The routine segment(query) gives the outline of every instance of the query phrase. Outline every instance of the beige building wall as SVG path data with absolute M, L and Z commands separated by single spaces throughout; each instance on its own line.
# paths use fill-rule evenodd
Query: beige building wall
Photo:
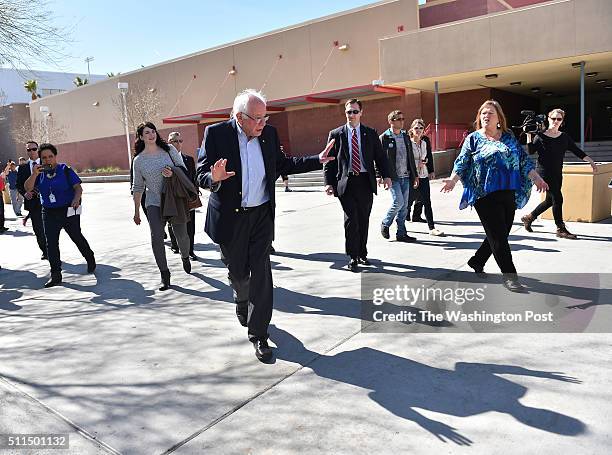
M 568 57 L 612 51 L 612 0 L 560 0 L 514 11 L 510 11 L 406 33 L 399 36 L 382 39 L 380 43 L 381 65 L 381 76 L 388 83 L 398 83 L 428 78 Z M 415 65 L 409 56 L 419 56 L 419 64 Z
M 231 106 L 236 93 L 245 88 L 262 89 L 269 99 L 280 99 L 367 84 L 380 77 L 378 39 L 398 34 L 398 27 L 403 26 L 405 30 L 415 30 L 418 26 L 418 0 L 392 0 L 320 19 L 257 37 L 177 59 L 33 102 L 30 111 L 33 121 L 40 116 L 40 105 L 48 106 L 56 123 L 66 125 L 66 133 L 62 143 L 71 143 L 123 134 L 123 127 L 112 99 L 118 97 L 117 82 L 145 85 L 160 94 L 162 106 L 161 115 L 151 120 L 161 128 L 164 117 L 222 109 Z M 348 51 L 338 51 L 334 43 L 350 45 Z M 234 66 L 237 74 L 229 76 L 228 72 Z

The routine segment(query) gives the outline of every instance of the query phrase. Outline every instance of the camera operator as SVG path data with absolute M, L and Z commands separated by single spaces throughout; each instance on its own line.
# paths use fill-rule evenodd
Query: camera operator
M 569 150 L 584 161 L 589 162 L 595 173 L 597 168 L 595 162 L 578 147 L 567 133 L 559 131 L 565 116 L 565 112 L 559 108 L 551 110 L 548 115 L 549 127 L 545 131 L 527 135 L 527 143 L 530 155 L 538 151 L 538 172 L 549 185 L 545 200 L 541 203 L 529 214 L 521 218 L 525 228 L 529 232 L 533 232 L 531 225 L 539 215 L 552 206 L 552 210 L 557 230 L 556 236 L 560 238 L 577 239 L 576 235 L 569 232 L 564 223 L 562 213 L 562 207 L 563 199 L 561 190 L 562 184 L 562 169 L 565 152 Z
M 37 186 L 42 206 L 42 215 L 47 253 L 51 268 L 51 278 L 43 287 L 47 288 L 60 284 L 62 280 L 59 241 L 60 232 L 63 228 L 75 244 L 87 262 L 87 273 L 93 273 L 96 267 L 94 254 L 81 231 L 80 224 L 80 208 L 82 191 L 81 180 L 71 168 L 63 163 L 57 163 L 56 157 L 58 152 L 55 146 L 47 143 L 39 145 L 39 153 L 42 163 L 34 165 L 31 176 L 25 181 L 25 191 L 32 192 Z

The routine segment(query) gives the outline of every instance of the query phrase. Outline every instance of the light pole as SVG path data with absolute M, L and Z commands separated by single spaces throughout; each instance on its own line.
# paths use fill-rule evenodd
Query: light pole
M 50 114 L 48 106 L 40 106 L 40 111 L 43 116 L 44 133 L 43 142 L 44 142 L 48 143 L 49 141 L 48 118 Z
M 117 86 L 121 93 L 122 101 L 124 125 L 127 146 L 128 156 L 128 169 L 131 169 L 131 147 L 130 142 L 128 121 L 127 106 L 127 94 L 129 86 L 128 82 L 119 82 Z
M 88 73 L 89 78 L 91 76 L 90 71 L 90 67 L 89 63 L 92 61 L 94 61 L 94 57 L 92 56 L 88 57 L 87 57 L 83 60 L 87 63 Z

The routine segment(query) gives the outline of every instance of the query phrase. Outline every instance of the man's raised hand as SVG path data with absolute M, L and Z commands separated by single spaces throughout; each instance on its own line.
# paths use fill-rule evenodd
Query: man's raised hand
M 230 177 L 235 175 L 235 171 L 226 171 L 227 159 L 219 159 L 210 169 L 213 183 L 219 182 L 225 180 Z
M 335 160 L 335 157 L 329 157 L 328 155 L 335 142 L 335 139 L 332 139 L 327 145 L 325 149 L 319 154 L 319 159 L 322 164 L 326 163 L 330 161 Z

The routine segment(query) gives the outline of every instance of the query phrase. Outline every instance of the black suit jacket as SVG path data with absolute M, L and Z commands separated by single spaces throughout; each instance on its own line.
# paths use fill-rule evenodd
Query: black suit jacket
M 197 170 L 197 183 L 203 188 L 213 190 L 209 196 L 205 225 L 205 231 L 214 242 L 220 244 L 229 242 L 232 238 L 234 225 L 239 221 L 242 196 L 242 171 L 237 128 L 235 119 L 223 122 L 207 127 L 199 154 Z M 270 200 L 271 214 L 274 220 L 275 210 L 275 180 L 281 175 L 302 173 L 322 169 L 318 156 L 297 158 L 293 157 L 287 157 L 281 152 L 279 138 L 276 130 L 273 126 L 266 125 L 258 139 L 260 144 L 264 163 L 266 177 L 266 186 Z M 221 182 L 220 187 L 216 190 L 211 186 L 212 180 L 210 169 L 218 159 L 227 159 L 226 171 L 235 171 L 235 175 Z
M 335 156 L 335 160 L 328 162 L 324 165 L 324 172 L 325 184 L 333 187 L 335 196 L 342 196 L 346 189 L 350 167 L 350 144 L 348 138 L 348 128 L 346 124 L 329 132 L 328 142 L 335 138 L 335 143 L 328 156 Z M 371 128 L 361 124 L 360 127 L 363 164 L 368 173 L 371 187 L 373 194 L 377 193 L 376 175 L 378 170 L 379 175 L 384 178 L 390 177 L 387 158 L 382 148 L 377 132 Z
M 24 186 L 25 182 L 31 175 L 30 165 L 28 160 L 24 165 L 20 165 L 18 168 L 17 184 L 16 184 L 18 191 L 24 198 L 24 208 L 29 211 L 38 210 L 42 208 L 38 195 L 34 195 L 29 201 L 25 196 L 26 191 Z
M 187 175 L 192 182 L 197 186 L 196 171 L 196 167 L 194 158 L 187 154 L 185 154 L 181 152 L 181 156 L 187 170 Z

